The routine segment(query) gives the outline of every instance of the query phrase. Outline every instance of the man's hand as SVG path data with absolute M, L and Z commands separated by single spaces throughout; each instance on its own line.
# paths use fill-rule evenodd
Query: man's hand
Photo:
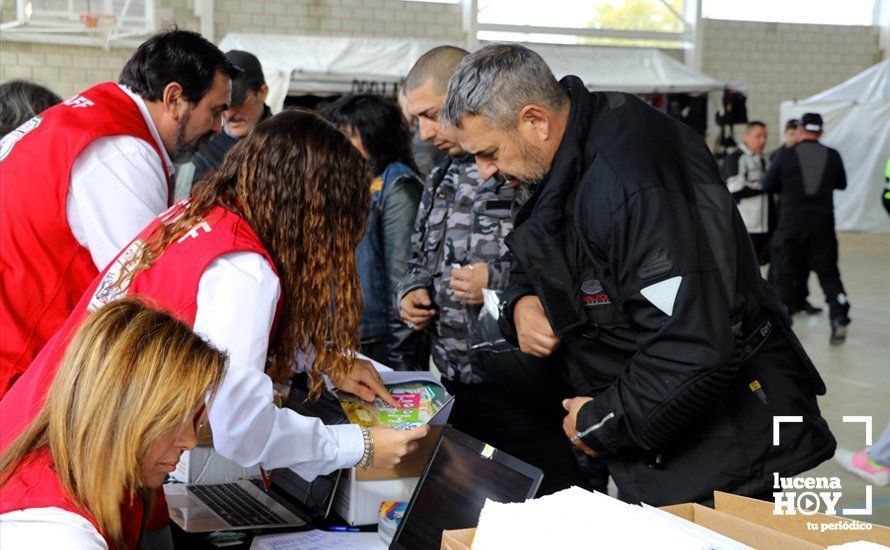
M 568 412 L 563 422 L 563 428 L 565 433 L 570 439 L 576 435 L 578 430 L 576 424 L 579 409 L 594 398 L 588 397 L 575 397 L 575 398 L 563 400 L 563 407 Z M 592 457 L 596 457 L 601 454 L 588 447 L 581 439 L 577 439 L 571 442 L 586 454 Z
M 452 269 L 450 286 L 455 292 L 455 297 L 462 302 L 469 304 L 481 304 L 483 301 L 482 289 L 488 285 L 489 278 L 488 265 L 484 262 L 477 263 Z
M 427 290 L 423 288 L 419 288 L 411 291 L 404 295 L 399 305 L 400 316 L 403 322 L 416 331 L 424 330 L 430 323 L 436 312 L 432 305 L 432 301 Z
M 369 361 L 355 358 L 352 369 L 345 375 L 334 375 L 330 377 L 335 386 L 340 390 L 354 394 L 367 402 L 373 402 L 377 396 L 390 405 L 396 408 L 401 408 L 399 404 L 389 393 L 376 370 Z
M 555 336 L 538 297 L 533 295 L 529 295 L 520 298 L 514 307 L 513 318 L 517 333 L 520 350 L 525 353 L 538 357 L 546 357 L 551 355 L 560 344 L 561 339 Z

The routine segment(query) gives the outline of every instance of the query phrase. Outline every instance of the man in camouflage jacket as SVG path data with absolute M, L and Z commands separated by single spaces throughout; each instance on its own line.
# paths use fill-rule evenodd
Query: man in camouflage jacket
M 469 359 L 471 317 L 480 315 L 483 287 L 498 290 L 505 287 L 510 264 L 503 238 L 513 230 L 510 212 L 513 190 L 495 179 L 482 181 L 472 156 L 462 155 L 448 158 L 431 172 L 422 196 L 412 244 L 412 256 L 405 276 L 397 288 L 397 303 L 417 301 L 428 307 L 433 359 L 445 379 L 470 384 L 480 383 L 481 378 Z M 417 320 L 414 328 L 426 328 L 422 320 Z
M 412 239 L 412 254 L 405 274 L 394 293 L 401 319 L 416 331 L 425 331 L 432 340 L 432 357 L 449 392 L 456 397 L 450 420 L 452 426 L 542 469 L 546 475 L 539 494 L 547 494 L 574 485 L 585 485 L 569 444 L 561 432 L 561 380 L 558 366 L 540 363 L 507 344 L 494 322 L 492 331 L 479 313 L 492 309 L 484 303 L 483 288 L 498 292 L 506 287 L 511 263 L 504 240 L 513 230 L 511 209 L 515 191 L 501 179 L 482 179 L 473 156 L 466 154 L 452 135 L 438 124 L 438 112 L 444 103 L 447 78 L 467 52 L 447 46 L 433 49 L 419 59 L 405 81 L 409 113 L 418 119 L 421 138 L 448 152 L 448 157 L 428 175 Z M 480 355 L 473 345 L 503 343 L 508 349 L 497 351 L 495 360 L 489 355 Z

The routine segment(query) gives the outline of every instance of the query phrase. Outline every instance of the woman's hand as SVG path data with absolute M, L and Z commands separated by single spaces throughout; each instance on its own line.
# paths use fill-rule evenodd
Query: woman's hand
M 330 375 L 331 381 L 339 390 L 351 393 L 368 402 L 373 402 L 377 396 L 394 408 L 401 408 L 399 404 L 389 393 L 376 370 L 369 361 L 355 358 L 352 368 L 346 375 Z
M 390 468 L 400 463 L 404 457 L 416 451 L 419 447 L 419 440 L 426 436 L 430 430 L 429 426 L 423 426 L 410 430 L 398 431 L 388 426 L 375 426 L 370 428 L 373 440 L 373 453 L 372 468 Z

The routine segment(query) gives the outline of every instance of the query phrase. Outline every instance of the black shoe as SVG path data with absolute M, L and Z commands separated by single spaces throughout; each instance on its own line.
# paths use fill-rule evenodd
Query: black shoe
M 830 345 L 835 346 L 842 345 L 845 341 L 847 333 L 847 326 L 850 322 L 850 319 L 845 316 L 843 317 L 839 317 L 831 320 L 831 328 Z
M 804 312 L 808 315 L 816 315 L 820 314 L 823 310 L 822 308 L 814 306 L 810 303 L 808 301 L 804 301 L 802 308 L 799 310 Z

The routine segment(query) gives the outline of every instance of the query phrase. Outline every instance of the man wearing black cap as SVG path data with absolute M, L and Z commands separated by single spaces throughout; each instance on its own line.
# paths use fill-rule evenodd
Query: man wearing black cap
M 823 311 L 822 308 L 815 306 L 808 301 L 809 294 L 808 287 L 808 282 L 810 271 L 808 265 L 807 268 L 800 271 L 800 280 L 795 287 L 799 290 L 799 295 L 795 299 L 788 307 L 789 313 L 793 315 L 800 312 L 804 312 L 808 315 L 818 315 Z M 791 119 L 786 122 L 783 138 L 783 144 L 771 153 L 769 159 L 771 164 L 784 151 L 794 146 L 798 141 L 798 136 L 800 128 L 800 119 Z M 775 271 L 771 269 L 769 279 L 771 283 L 775 284 Z M 775 227 L 774 225 L 770 227 L 774 231 Z
M 775 283 L 780 296 L 788 308 L 792 308 L 800 295 L 801 273 L 808 268 L 816 272 L 828 304 L 831 327 L 830 344 L 841 345 L 846 337 L 850 305 L 840 278 L 838 266 L 838 245 L 835 232 L 833 208 L 833 192 L 846 188 L 847 182 L 843 163 L 838 152 L 819 143 L 823 128 L 823 119 L 818 113 L 805 113 L 801 119 L 799 142 L 794 146 L 780 153 L 761 182 L 763 191 L 781 193 L 781 204 L 778 226 L 773 239 L 773 265 L 776 270 Z
M 217 134 L 196 152 L 191 162 L 179 167 L 176 185 L 176 198 L 181 199 L 189 195 L 193 184 L 201 179 L 209 172 L 217 169 L 226 153 L 241 139 L 249 135 L 260 122 L 271 116 L 271 111 L 265 104 L 268 90 L 260 62 L 255 56 L 245 51 L 231 50 L 225 54 L 229 61 L 242 71 L 241 77 L 232 80 L 231 106 L 224 112 L 222 132 Z

